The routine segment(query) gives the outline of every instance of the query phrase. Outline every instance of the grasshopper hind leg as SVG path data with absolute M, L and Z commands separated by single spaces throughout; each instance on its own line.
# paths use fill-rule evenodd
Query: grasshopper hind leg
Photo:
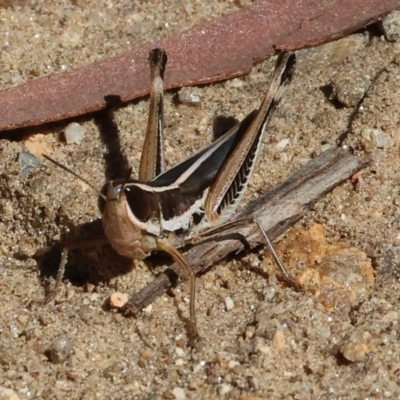
M 159 249 L 164 251 L 171 255 L 180 267 L 183 275 L 190 283 L 190 314 L 188 324 L 189 322 L 189 333 L 191 341 L 197 341 L 200 337 L 197 327 L 195 309 L 196 280 L 196 275 L 193 269 L 188 263 L 182 254 L 174 247 L 169 244 L 165 241 L 160 240 L 158 243 Z
M 246 218 L 244 219 L 239 219 L 231 222 L 227 222 L 222 225 L 200 233 L 199 238 L 190 241 L 187 243 L 196 244 L 212 240 L 217 240 L 232 234 L 241 236 L 239 230 L 250 225 L 255 225 L 255 226 L 259 232 L 260 236 L 264 241 L 267 246 L 277 265 L 281 271 L 284 279 L 289 285 L 299 290 L 300 286 L 296 279 L 292 277 L 283 264 L 267 234 L 266 233 L 259 220 L 255 218 Z
M 300 286 L 296 279 L 292 277 L 283 264 L 274 247 L 268 236 L 258 220 L 257 219 L 253 219 L 254 224 L 255 223 L 264 239 L 265 242 L 268 248 L 275 261 L 282 273 L 285 281 L 292 286 L 297 289 L 301 288 L 300 287 Z

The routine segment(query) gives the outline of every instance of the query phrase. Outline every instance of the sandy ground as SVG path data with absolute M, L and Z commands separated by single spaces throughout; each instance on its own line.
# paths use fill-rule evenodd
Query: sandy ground
M 91 399 L 268 399 L 363 399 L 400 398 L 400 352 L 397 304 L 400 294 L 398 266 L 400 262 L 399 200 L 400 86 L 400 45 L 386 41 L 379 29 L 355 34 L 328 45 L 299 52 L 297 71 L 271 123 L 245 203 L 292 174 L 306 161 L 339 142 L 361 156 L 369 154 L 373 162 L 355 181 L 345 183 L 327 195 L 278 243 L 278 251 L 295 276 L 302 272 L 293 249 L 299 247 L 299 237 L 310 229 L 325 232 L 327 243 L 349 249 L 354 247 L 371 261 L 376 281 L 354 286 L 355 297 L 346 308 L 328 307 L 312 291 L 297 292 L 276 280 L 279 273 L 265 249 L 224 260 L 198 279 L 197 312 L 202 341 L 197 348 L 189 349 L 185 321 L 188 303 L 188 285 L 184 283 L 149 306 L 138 319 L 126 318 L 106 306 L 111 292 L 133 293 L 143 287 L 164 266 L 127 261 L 106 247 L 71 252 L 66 278 L 55 301 L 45 306 L 30 302 L 44 299 L 46 282 L 53 284 L 59 256 L 59 243 L 69 229 L 99 217 L 96 194 L 83 183 L 47 162 L 26 178 L 17 156 L 25 150 L 38 155 L 44 151 L 100 188 L 118 155 L 115 140 L 99 133 L 99 120 L 90 115 L 75 119 L 86 132 L 80 144 L 67 144 L 62 133 L 71 120 L 40 128 L 43 135 L 14 141 L 2 138 L 0 160 L 0 399 Z M 239 8 L 248 2 L 192 1 L 62 1 L 37 1 L 18 2 L 24 6 L 0 9 L 2 47 L 0 69 L 0 88 L 8 88 L 38 77 L 82 66 Z M 249 76 L 192 90 L 202 99 L 196 107 L 179 103 L 176 91 L 167 93 L 165 109 L 168 165 L 172 166 L 213 139 L 213 123 L 218 116 L 242 118 L 259 105 L 274 66 L 274 59 L 255 67 Z M 136 175 L 146 123 L 148 103 L 146 98 L 114 111 L 122 151 Z M 264 268 L 269 278 L 248 271 L 253 265 Z M 350 263 L 341 267 L 352 271 Z

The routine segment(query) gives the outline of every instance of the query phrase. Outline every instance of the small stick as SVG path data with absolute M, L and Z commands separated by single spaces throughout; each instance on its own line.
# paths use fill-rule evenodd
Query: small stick
M 369 159 L 360 159 L 341 148 L 334 148 L 325 152 L 302 167 L 284 182 L 278 185 L 247 205 L 243 210 L 235 215 L 232 219 L 256 219 L 272 241 L 288 229 L 308 211 L 321 197 L 369 163 Z M 230 238 L 222 241 L 214 240 L 194 246 L 184 255 L 196 274 L 206 271 L 213 264 L 233 252 L 237 252 L 243 249 L 243 240 Z M 133 296 L 123 308 L 123 312 L 127 314 L 136 314 L 151 303 L 173 285 L 173 278 L 180 275 L 180 269 L 175 262 L 174 264 Z M 238 229 L 240 235 L 252 248 L 265 241 L 260 230 L 255 223 L 253 223 Z

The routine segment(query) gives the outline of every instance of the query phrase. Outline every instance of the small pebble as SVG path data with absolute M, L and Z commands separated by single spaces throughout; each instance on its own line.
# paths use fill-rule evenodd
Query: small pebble
M 185 400 L 186 398 L 186 397 L 185 393 L 183 389 L 179 387 L 175 387 L 172 391 L 172 393 L 175 397 L 176 400 Z
M 227 297 L 225 298 L 225 302 L 226 310 L 228 311 L 233 309 L 234 307 L 234 303 L 231 297 Z
M 57 380 L 55 384 L 55 387 L 60 390 L 65 392 L 69 392 L 73 390 L 74 388 L 73 384 L 71 381 L 65 380 Z
M 109 302 L 110 302 L 110 306 L 116 308 L 121 308 L 126 304 L 129 299 L 128 295 L 124 293 L 114 292 L 116 293 L 111 294 Z
M 275 348 L 279 351 L 284 351 L 286 347 L 286 343 L 285 336 L 283 332 L 284 331 L 277 329 L 274 336 L 272 342 L 273 343 Z
M 23 151 L 18 154 L 17 161 L 22 167 L 22 171 L 21 173 L 24 178 L 29 177 L 27 176 L 31 175 L 35 168 L 42 166 L 41 161 L 31 153 L 26 151 Z
M 90 307 L 91 306 L 86 305 L 82 305 L 79 309 L 77 313 L 79 317 L 80 317 L 82 321 L 87 322 L 93 317 L 93 312 Z
M 246 329 L 245 334 L 246 339 L 250 339 L 254 336 L 255 332 L 255 328 L 254 326 L 250 326 Z
M 256 346 L 256 351 L 269 357 L 272 355 L 272 350 L 270 346 L 268 345 L 261 345 L 261 344 Z
M 64 134 L 67 144 L 71 144 L 74 143 L 79 144 L 83 139 L 85 135 L 85 131 L 83 127 L 79 124 L 75 122 L 71 122 L 65 129 Z
M 393 11 L 381 21 L 381 26 L 385 36 L 386 40 L 390 41 L 391 42 L 395 42 L 400 40 L 400 11 Z
M 398 320 L 399 316 L 397 311 L 392 310 L 392 311 L 387 312 L 381 319 L 381 322 L 384 323 L 392 323 Z
M 289 144 L 290 140 L 286 138 L 287 139 L 283 139 L 277 143 L 275 147 L 276 147 L 277 150 L 281 151 Z
M 370 83 L 367 77 L 363 76 L 359 73 L 352 74 L 343 74 L 343 76 L 339 75 L 332 84 L 333 92 L 338 101 L 346 107 L 350 108 L 356 106 L 363 98 L 368 87 Z
M 50 360 L 54 363 L 61 363 L 65 361 L 71 354 L 73 350 L 73 344 L 69 338 L 64 335 L 60 335 L 59 337 L 55 338 L 51 344 L 50 349 Z
M 370 134 L 371 136 L 371 140 L 375 147 L 380 148 L 390 147 L 392 143 L 392 139 L 390 135 L 382 131 L 377 129 L 373 129 Z
M 228 364 L 228 367 L 231 369 L 235 368 L 237 366 L 241 364 L 238 361 L 234 360 L 230 360 Z
M 95 285 L 92 284 L 87 282 L 85 285 L 85 291 L 88 293 L 93 293 L 95 289 Z
M 219 388 L 219 392 L 220 396 L 223 396 L 230 392 L 232 390 L 232 386 L 227 384 L 222 384 Z
M 363 128 L 361 134 L 362 140 L 366 150 L 370 152 L 377 148 L 384 148 L 389 147 L 394 143 L 390 135 L 379 129 Z
M 11 389 L 7 388 L 3 386 L 0 386 L 0 400 L 18 400 L 20 399 L 16 393 Z
M 68 301 L 72 300 L 72 299 L 74 296 L 75 295 L 75 291 L 72 289 L 68 289 L 67 292 L 66 297 Z
M 142 310 L 147 314 L 151 314 L 153 307 L 151 303 L 150 305 L 149 305 Z
M 107 378 L 112 379 L 116 377 L 120 377 L 124 375 L 126 370 L 126 366 L 124 363 L 120 362 L 116 361 L 118 362 L 113 362 L 103 370 L 103 376 Z
M 197 364 L 196 364 L 193 369 L 193 374 L 195 374 L 201 370 L 204 366 L 202 362 L 201 362 Z
M 352 362 L 359 362 L 364 360 L 367 354 L 373 351 L 376 347 L 382 343 L 382 336 L 377 334 L 372 334 L 367 331 L 357 331 L 350 336 L 341 346 L 340 351 L 344 357 L 348 360 Z
M 247 379 L 249 386 L 249 387 L 252 391 L 256 391 L 258 387 L 258 383 L 257 379 L 253 376 L 248 376 Z M 254 397 L 254 399 L 253 400 L 259 399 L 262 400 L 260 398 Z M 248 399 L 250 400 L 250 398 Z
M 213 287 L 213 283 L 209 282 L 205 282 L 204 284 L 204 288 L 205 290 L 209 290 Z
M 180 357 L 184 357 L 185 353 L 183 349 L 179 347 L 176 347 L 175 350 L 176 354 Z
M 182 88 L 181 88 L 178 94 L 180 102 L 186 104 L 199 104 L 201 100 L 200 94 L 199 93 L 197 89 L 192 87 L 184 87 Z

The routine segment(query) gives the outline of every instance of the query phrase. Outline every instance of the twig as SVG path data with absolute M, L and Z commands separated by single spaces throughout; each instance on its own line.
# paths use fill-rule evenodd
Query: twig
M 237 220 L 249 218 L 255 218 L 259 221 L 271 240 L 275 239 L 304 215 L 322 196 L 368 164 L 368 159 L 359 159 L 343 149 L 335 148 L 325 152 L 302 167 L 288 179 L 249 204 L 239 213 L 234 216 L 233 220 Z M 184 255 L 197 274 L 203 272 L 213 264 L 233 252 L 237 252 L 243 249 L 243 240 L 230 238 L 226 240 L 212 241 L 195 246 Z M 148 305 L 165 292 L 173 283 L 179 273 L 179 267 L 174 264 L 131 298 L 125 306 L 123 311 L 128 314 L 135 314 Z M 239 229 L 240 236 L 246 240 L 250 247 L 254 247 L 263 241 L 259 231 L 253 224 Z

